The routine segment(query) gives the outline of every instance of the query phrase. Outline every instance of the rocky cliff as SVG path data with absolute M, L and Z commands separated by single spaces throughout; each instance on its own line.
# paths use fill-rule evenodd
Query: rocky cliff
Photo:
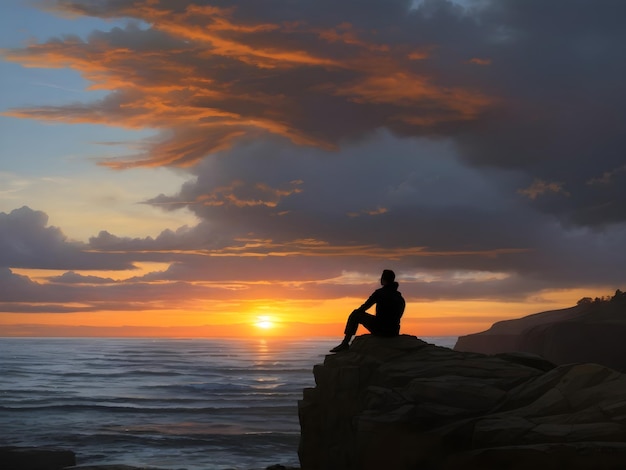
M 68 450 L 51 448 L 21 447 L 0 447 L 0 468 L 3 470 L 58 470 L 76 465 L 76 460 L 74 452 Z
M 390 469 L 471 470 L 547 468 L 613 470 L 626 468 L 626 375 L 596 364 L 573 364 L 557 366 L 537 356 L 516 353 L 493 356 L 456 351 L 428 344 L 412 336 L 402 335 L 396 338 L 381 338 L 365 335 L 356 338 L 348 351 L 326 356 L 324 363 L 314 367 L 315 388 L 305 389 L 299 405 L 301 436 L 299 451 L 302 470 L 371 470 Z
M 513 320 L 497 322 L 487 331 L 460 337 L 455 346 L 454 350 L 491 354 L 518 351 L 526 352 L 539 355 L 557 364 L 563 364 L 575 362 L 594 362 L 626 373 L 626 295 L 618 291 L 611 300 L 582 302 L 575 307 L 536 314 Z

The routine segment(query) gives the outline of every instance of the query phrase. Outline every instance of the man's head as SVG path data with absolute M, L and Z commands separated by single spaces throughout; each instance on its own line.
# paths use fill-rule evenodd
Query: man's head
M 395 273 L 391 270 L 386 269 L 382 271 L 381 280 L 381 284 L 384 285 L 392 283 L 395 281 Z

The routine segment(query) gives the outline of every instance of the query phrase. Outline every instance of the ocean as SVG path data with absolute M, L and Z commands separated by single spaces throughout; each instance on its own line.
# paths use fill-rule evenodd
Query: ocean
M 168 469 L 207 470 L 235 469 L 240 470 L 263 469 L 271 465 L 299 466 L 297 451 L 300 430 L 297 413 L 297 402 L 302 396 L 302 388 L 315 386 L 312 371 L 314 365 L 322 362 L 329 349 L 338 343 L 338 339 L 246 339 L 44 338 L 0 338 L 0 446 L 40 446 L 64 448 L 75 451 L 78 465 L 120 464 Z M 457 337 L 428 337 L 423 340 L 452 348 Z

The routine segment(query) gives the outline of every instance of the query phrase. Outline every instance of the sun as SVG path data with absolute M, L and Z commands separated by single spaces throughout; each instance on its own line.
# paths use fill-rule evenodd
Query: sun
M 265 330 L 273 328 L 275 324 L 269 316 L 259 316 L 255 324 L 258 328 L 265 329 Z

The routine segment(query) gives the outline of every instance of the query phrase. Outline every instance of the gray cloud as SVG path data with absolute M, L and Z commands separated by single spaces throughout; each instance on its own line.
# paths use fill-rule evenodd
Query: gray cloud
M 59 228 L 52 226 L 47 226 L 48 216 L 40 211 L 35 211 L 25 206 L 7 213 L 0 212 L 0 267 L 54 269 L 127 269 L 132 268 L 132 264 L 119 255 L 104 255 L 87 251 L 86 246 L 80 243 L 70 241 Z
M 533 181 L 560 182 L 567 190 L 556 197 L 537 197 L 529 202 L 535 209 L 558 216 L 563 222 L 581 226 L 599 226 L 624 222 L 626 197 L 625 173 L 617 174 L 610 187 L 585 184 L 623 166 L 626 143 L 622 125 L 626 120 L 626 49 L 626 31 L 618 19 L 626 15 L 626 4 L 610 0 L 498 1 L 474 0 L 461 5 L 443 0 L 425 0 L 412 9 L 412 2 L 401 0 L 291 2 L 287 0 L 222 2 L 205 0 L 146 2 L 60 0 L 47 4 L 51 8 L 75 14 L 111 18 L 130 18 L 140 22 L 127 27 L 95 32 L 88 38 L 65 37 L 5 53 L 8 59 L 45 66 L 57 66 L 56 60 L 80 70 L 90 81 L 117 90 L 98 103 L 14 110 L 12 115 L 77 122 L 117 123 L 127 127 L 150 127 L 162 130 L 160 139 L 147 144 L 144 152 L 109 165 L 192 165 L 211 154 L 269 134 L 280 135 L 298 144 L 340 149 L 382 127 L 402 136 L 448 137 L 456 143 L 460 157 L 470 165 L 517 169 L 527 176 L 518 189 L 529 188 Z
M 578 286 L 590 282 L 600 285 L 623 277 L 621 266 L 626 260 L 619 247 L 626 230 L 622 224 L 605 231 L 572 228 L 528 206 L 526 196 L 515 189 L 525 179 L 522 172 L 467 168 L 459 161 L 451 147 L 445 142 L 398 139 L 382 132 L 364 144 L 351 146 L 331 159 L 318 150 L 303 151 L 276 143 L 261 143 L 235 148 L 225 156 L 211 157 L 193 169 L 197 178 L 184 185 L 178 195 L 161 195 L 150 202 L 166 208 L 187 207 L 205 221 L 199 231 L 206 234 L 206 227 L 220 227 L 209 240 L 227 240 L 234 246 L 233 240 L 263 240 L 255 251 L 260 254 L 290 251 L 301 257 L 308 250 L 310 257 L 329 255 L 323 247 L 342 247 L 344 258 L 326 256 L 325 263 L 339 271 L 342 264 L 367 269 L 380 262 L 379 252 L 356 248 L 352 253 L 350 247 L 367 246 L 389 249 L 383 254 L 406 270 L 460 270 L 499 271 L 519 275 L 520 290 L 525 276 L 547 285 Z M 298 176 L 302 176 L 298 193 L 287 193 L 273 205 L 240 206 L 233 197 L 216 206 L 211 196 L 217 188 L 227 188 L 235 178 L 244 186 L 262 183 L 269 187 L 284 187 Z M 307 240 L 321 243 L 308 246 L 295 240 Z
M 66 272 L 59 276 L 53 276 L 48 278 L 48 281 L 53 283 L 68 284 L 112 284 L 117 282 L 111 278 L 105 278 L 98 276 L 87 275 L 83 275 L 70 271 L 68 272 Z

